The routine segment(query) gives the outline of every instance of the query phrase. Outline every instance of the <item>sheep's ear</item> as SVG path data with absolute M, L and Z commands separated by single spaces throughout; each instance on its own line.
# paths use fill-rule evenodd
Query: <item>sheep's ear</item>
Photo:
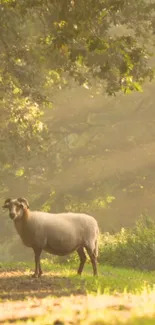
M 11 200 L 9 197 L 8 199 L 6 199 L 2 208 L 8 208 L 10 204 Z
M 20 202 L 20 207 L 24 209 L 26 207 L 25 204 L 26 203 Z
M 23 205 L 24 208 L 23 202 L 27 207 L 28 209 L 29 207 L 29 205 L 28 201 L 24 198 L 19 198 L 16 200 Z

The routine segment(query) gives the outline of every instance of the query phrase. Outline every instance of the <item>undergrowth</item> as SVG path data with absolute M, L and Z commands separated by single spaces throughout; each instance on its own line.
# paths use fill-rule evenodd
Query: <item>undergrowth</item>
M 134 268 L 142 270 L 155 270 L 155 223 L 150 217 L 146 216 L 141 216 L 137 221 L 135 227 L 132 229 L 128 229 L 122 228 L 121 231 L 113 235 L 107 233 L 101 235 L 100 243 L 99 258 L 100 263 L 108 264 L 113 266 L 130 268 Z

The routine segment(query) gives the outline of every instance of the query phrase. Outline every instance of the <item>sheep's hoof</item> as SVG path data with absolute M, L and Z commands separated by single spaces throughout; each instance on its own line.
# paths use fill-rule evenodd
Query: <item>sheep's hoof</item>
M 38 277 L 41 277 L 42 273 L 42 272 L 38 274 Z
M 34 273 L 31 277 L 33 278 L 37 278 L 38 276 L 38 275 Z
M 32 278 L 40 278 L 42 274 L 42 272 L 37 274 L 35 272 L 32 276 Z

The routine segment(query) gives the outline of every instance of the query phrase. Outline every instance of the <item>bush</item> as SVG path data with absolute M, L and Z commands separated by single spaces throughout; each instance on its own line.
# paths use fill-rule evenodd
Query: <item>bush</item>
M 146 216 L 141 216 L 136 223 L 135 227 L 132 229 L 126 229 L 122 228 L 120 232 L 113 235 L 111 235 L 108 233 L 101 235 L 99 251 L 99 259 L 98 259 L 100 263 L 108 264 L 113 266 L 122 267 L 130 267 L 139 269 L 144 270 L 155 270 L 155 222 L 150 218 Z

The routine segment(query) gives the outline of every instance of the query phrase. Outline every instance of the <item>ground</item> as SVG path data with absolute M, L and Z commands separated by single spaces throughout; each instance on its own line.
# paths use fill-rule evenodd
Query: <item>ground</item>
M 44 275 L 39 279 L 30 278 L 33 267 L 31 263 L 5 264 L 0 264 L 0 324 L 18 323 L 19 325 L 24 324 L 41 324 L 45 325 L 52 324 L 59 325 L 68 324 L 89 325 L 132 324 L 130 325 L 145 324 L 149 325 L 155 323 L 155 290 L 154 286 L 155 272 L 142 272 L 134 270 L 120 269 L 99 265 L 99 277 L 95 279 L 92 275 L 91 265 L 87 264 L 85 271 L 81 277 L 76 275 L 76 265 L 70 264 L 55 265 L 45 260 L 43 262 Z

